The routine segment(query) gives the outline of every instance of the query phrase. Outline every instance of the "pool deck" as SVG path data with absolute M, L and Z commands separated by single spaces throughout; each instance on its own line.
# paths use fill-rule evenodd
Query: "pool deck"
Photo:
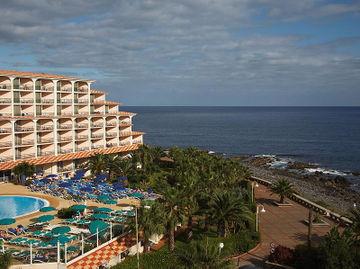
M 41 198 L 47 200 L 50 204 L 50 205 L 54 207 L 58 210 L 62 208 L 66 208 L 72 205 L 77 204 L 73 201 L 64 199 L 62 198 L 44 194 L 39 192 L 33 192 L 28 189 L 24 186 L 20 185 L 16 185 L 12 183 L 4 183 L 0 185 L 0 195 L 20 195 L 31 196 Z M 88 199 L 87 204 L 88 206 L 107 207 L 117 210 L 121 209 L 121 205 L 136 205 L 139 203 L 138 200 L 132 199 L 118 199 L 118 205 L 111 205 L 99 203 Z M 54 212 L 50 212 L 44 213 L 38 211 L 38 212 L 31 213 L 27 215 L 16 218 L 16 225 L 21 224 L 25 226 L 33 222 L 31 220 L 45 214 L 54 214 Z M 52 224 L 56 224 L 60 222 L 60 219 L 55 218 L 55 220 L 51 221 Z

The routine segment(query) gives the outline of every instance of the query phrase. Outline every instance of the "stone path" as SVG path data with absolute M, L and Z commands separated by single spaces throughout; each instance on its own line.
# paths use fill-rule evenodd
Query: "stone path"
M 303 221 L 308 218 L 309 210 L 306 208 L 292 201 L 290 201 L 293 205 L 290 207 L 279 207 L 273 204 L 279 197 L 275 195 L 271 195 L 271 193 L 267 187 L 261 185 L 255 189 L 255 195 L 257 204 L 261 204 L 265 207 L 266 213 L 260 213 L 260 227 L 261 241 L 260 246 L 253 251 L 238 258 L 238 262 L 239 268 L 262 268 L 262 262 L 266 259 L 270 252 L 270 246 L 273 242 L 274 246 L 282 245 L 293 248 L 297 245 L 306 243 L 308 227 Z M 327 220 L 325 220 L 331 224 L 331 226 L 323 227 L 313 227 L 312 237 L 314 243 L 318 242 L 320 238 L 326 234 L 334 224 Z

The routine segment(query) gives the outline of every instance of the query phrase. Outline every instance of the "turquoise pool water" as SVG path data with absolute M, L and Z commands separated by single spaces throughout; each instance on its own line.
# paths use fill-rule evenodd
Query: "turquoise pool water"
M 5 196 L 0 196 L 0 219 L 5 218 L 14 218 L 31 213 L 37 211 L 41 208 L 49 205 L 48 201 L 36 197 L 26 196 L 3 195 Z

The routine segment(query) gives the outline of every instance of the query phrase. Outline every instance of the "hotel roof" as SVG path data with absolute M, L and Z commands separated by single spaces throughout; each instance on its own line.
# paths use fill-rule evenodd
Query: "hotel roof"
M 21 71 L 11 70 L 0 70 L 0 76 L 8 76 L 17 77 L 36 78 L 50 79 L 67 80 L 73 80 L 82 81 L 93 82 L 94 80 L 83 79 L 75 77 L 69 76 L 59 75 L 44 73 L 38 73 Z

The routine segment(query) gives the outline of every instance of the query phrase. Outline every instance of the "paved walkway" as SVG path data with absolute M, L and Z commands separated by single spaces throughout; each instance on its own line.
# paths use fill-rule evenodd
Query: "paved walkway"
M 259 247 L 252 252 L 243 256 L 239 260 L 240 268 L 261 268 L 262 261 L 266 259 L 270 251 L 270 244 L 281 245 L 293 248 L 297 245 L 306 243 L 308 227 L 303 221 L 308 218 L 309 210 L 306 208 L 290 200 L 293 205 L 289 207 L 279 207 L 273 204 L 279 197 L 275 195 L 271 195 L 271 193 L 267 187 L 261 185 L 255 189 L 255 195 L 257 203 L 264 205 L 266 212 L 264 213 L 260 213 L 260 226 L 261 242 Z M 315 243 L 330 230 L 331 226 L 325 227 L 313 227 L 312 238 Z M 327 220 L 326 221 L 332 224 L 334 224 Z

